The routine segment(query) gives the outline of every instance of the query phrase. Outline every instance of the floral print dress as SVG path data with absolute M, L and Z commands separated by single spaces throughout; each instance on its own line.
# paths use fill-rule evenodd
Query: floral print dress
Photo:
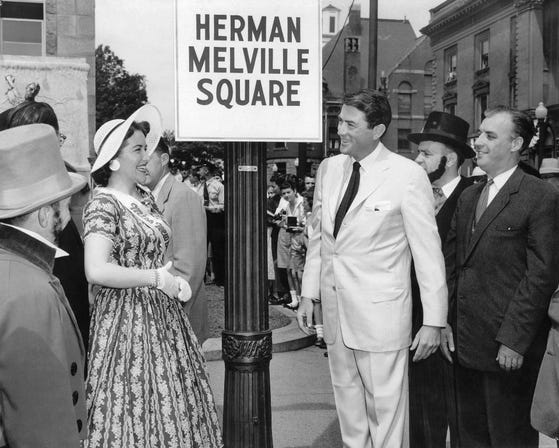
M 178 299 L 169 297 L 155 287 L 116 288 L 101 287 L 94 299 L 91 323 L 87 392 L 88 418 L 88 439 L 85 446 L 91 448 L 168 448 L 205 448 L 222 447 L 220 427 L 201 349 Z M 158 211 L 151 195 L 142 191 L 143 200 L 140 202 L 128 195 L 106 188 L 99 188 L 84 210 L 84 238 L 94 234 L 110 240 L 113 246 L 109 262 L 125 267 L 151 269 L 161 267 L 170 235 L 170 229 Z

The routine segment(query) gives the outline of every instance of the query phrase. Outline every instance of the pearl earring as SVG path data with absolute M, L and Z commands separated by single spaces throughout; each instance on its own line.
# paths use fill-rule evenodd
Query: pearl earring
M 120 163 L 117 159 L 113 159 L 110 163 L 109 165 L 109 169 L 114 172 L 114 171 L 118 171 L 120 168 Z

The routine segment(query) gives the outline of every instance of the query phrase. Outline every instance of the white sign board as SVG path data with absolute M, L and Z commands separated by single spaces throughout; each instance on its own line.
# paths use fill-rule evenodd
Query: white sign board
M 176 0 L 175 83 L 176 119 L 175 136 L 177 140 L 228 141 L 285 141 L 318 142 L 322 139 L 321 13 L 319 0 Z

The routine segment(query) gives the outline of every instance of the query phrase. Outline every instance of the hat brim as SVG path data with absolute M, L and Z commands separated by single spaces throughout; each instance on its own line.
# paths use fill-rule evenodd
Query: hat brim
M 549 169 L 544 168 L 540 168 L 539 174 L 559 174 L 559 169 L 555 168 L 547 168 Z
M 86 179 L 81 175 L 74 173 L 68 173 L 73 184 L 68 188 L 46 196 L 35 202 L 30 204 L 27 204 L 23 207 L 11 209 L 0 209 L 0 219 L 5 219 L 20 216 L 38 209 L 42 207 L 56 202 L 66 198 L 81 190 L 87 183 Z
M 146 136 L 146 153 L 150 156 L 156 148 L 162 133 L 161 115 L 158 109 L 149 103 L 141 107 L 120 124 L 117 125 L 109 134 L 99 149 L 100 150 L 90 172 L 95 172 L 107 163 L 114 158 L 120 148 L 131 125 L 134 121 L 141 122 L 145 121 L 149 123 L 150 127 L 150 131 Z
M 475 151 L 468 145 L 465 143 L 443 135 L 432 133 L 411 133 L 407 135 L 407 139 L 413 143 L 418 144 L 424 141 L 434 141 L 439 142 L 450 145 L 455 151 L 461 155 L 466 159 L 474 158 L 476 155 Z

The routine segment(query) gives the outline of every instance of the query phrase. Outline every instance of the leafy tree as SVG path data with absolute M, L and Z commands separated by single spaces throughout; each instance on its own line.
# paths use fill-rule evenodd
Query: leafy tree
M 96 73 L 96 127 L 99 128 L 102 124 L 111 119 L 120 118 L 126 118 L 142 105 L 147 103 L 147 98 L 145 78 L 143 75 L 128 73 L 124 66 L 124 61 L 120 58 L 111 50 L 109 46 L 99 45 L 96 49 L 95 53 Z
M 200 142 L 196 141 L 192 142 L 186 142 L 176 141 L 175 138 L 174 131 L 170 130 L 165 130 L 163 133 L 163 138 L 170 148 L 173 158 L 178 162 L 185 161 L 187 166 L 200 165 L 206 163 L 210 163 L 215 164 L 217 160 L 224 158 L 224 144 L 221 142 Z

